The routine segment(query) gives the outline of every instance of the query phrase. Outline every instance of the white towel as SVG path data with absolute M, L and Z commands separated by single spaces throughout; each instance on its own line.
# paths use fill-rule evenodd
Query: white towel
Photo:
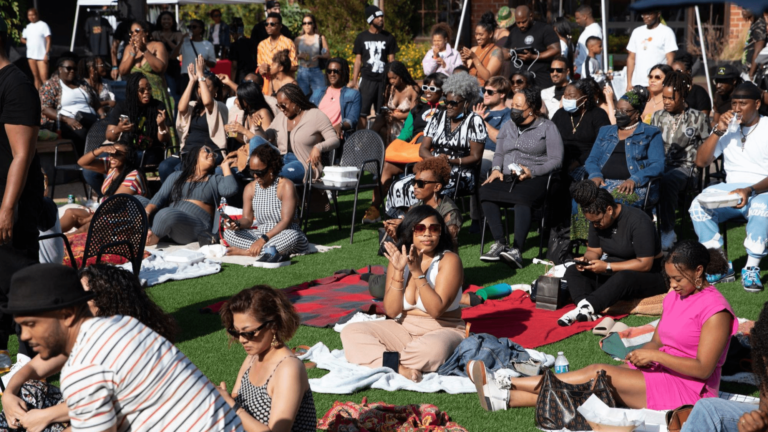
M 144 259 L 142 263 L 139 277 L 143 284 L 151 286 L 171 280 L 181 280 L 195 278 L 215 274 L 221 271 L 221 263 L 207 259 L 206 260 L 190 265 L 168 262 L 163 259 L 164 253 L 161 251 L 151 250 L 152 255 Z M 129 271 L 132 271 L 131 263 L 127 263 L 119 266 Z

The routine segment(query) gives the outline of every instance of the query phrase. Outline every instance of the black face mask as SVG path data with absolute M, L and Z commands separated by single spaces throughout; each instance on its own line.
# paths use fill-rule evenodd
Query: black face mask
M 514 108 L 510 108 L 510 118 L 516 125 L 520 125 L 522 123 L 526 120 L 526 117 L 522 114 L 526 111 L 524 110 Z
M 625 113 L 616 111 L 615 116 L 616 120 L 616 124 L 620 129 L 629 125 L 631 120 L 630 116 Z

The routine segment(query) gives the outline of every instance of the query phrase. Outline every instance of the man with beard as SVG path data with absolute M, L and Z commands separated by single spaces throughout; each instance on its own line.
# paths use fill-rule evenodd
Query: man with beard
M 515 11 L 515 25 L 510 28 L 506 46 L 507 52 L 503 53 L 505 59 L 510 58 L 513 50 L 516 57 L 512 62 L 512 74 L 526 70 L 534 74 L 537 88 L 542 89 L 553 86 L 549 71 L 552 59 L 561 55 L 560 40 L 552 26 L 534 20 L 531 10 L 526 6 L 518 6 Z
M 16 273 L 12 279 L 8 304 L 1 309 L 3 313 L 12 314 L 21 328 L 21 340 L 27 342 L 42 359 L 59 367 L 66 358 L 61 374 L 61 390 L 67 402 L 72 430 L 107 431 L 126 430 L 244 431 L 236 413 L 241 407 L 236 403 L 231 408 L 211 383 L 173 344 L 130 316 L 93 317 L 87 303 L 95 294 L 84 290 L 76 270 L 59 264 L 42 264 L 29 267 Z M 19 428 L 18 419 L 8 417 L 9 425 Z
M 256 57 L 259 44 L 270 36 L 267 30 L 267 20 L 265 19 L 256 24 L 252 29 L 250 39 L 252 44 L 253 54 Z M 265 4 L 265 16 L 267 16 L 271 13 L 281 14 L 280 3 L 277 1 L 267 1 Z M 289 29 L 285 26 L 281 26 L 280 33 L 285 37 L 293 41 L 295 38 Z
M 359 129 L 364 129 L 367 125 L 367 116 L 371 114 L 371 106 L 377 114 L 383 103 L 383 95 L 386 83 L 385 70 L 386 64 L 395 60 L 395 55 L 399 50 L 394 36 L 384 30 L 384 14 L 378 7 L 371 5 L 366 7 L 365 12 L 369 26 L 368 30 L 362 32 L 356 37 L 353 48 L 355 59 L 352 78 L 347 87 L 359 89 L 362 99 Z
M 644 11 L 640 14 L 645 25 L 639 27 L 633 30 L 627 46 L 628 53 L 627 64 L 627 91 L 629 91 L 636 85 L 648 86 L 648 74 L 656 64 L 672 64 L 674 60 L 674 55 L 678 48 L 675 35 L 673 30 L 660 22 L 661 15 L 659 11 Z

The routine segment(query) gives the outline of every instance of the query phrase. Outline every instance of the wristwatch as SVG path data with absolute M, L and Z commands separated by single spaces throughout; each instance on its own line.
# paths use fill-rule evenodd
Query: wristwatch
M 419 276 L 415 279 L 424 279 L 427 277 L 425 276 L 427 275 L 423 274 Z
M 714 130 L 713 128 L 712 133 L 718 136 L 722 137 L 725 133 L 725 131 L 721 131 L 718 129 L 718 125 L 715 125 Z
M 606 270 L 607 273 L 611 273 L 613 272 L 611 267 L 611 263 L 607 263 Z
M 270 240 L 268 236 L 264 234 L 259 237 L 266 242 L 268 242 Z
M 206 81 L 206 77 L 204 75 L 203 77 L 199 77 L 197 80 L 200 82 L 204 82 Z

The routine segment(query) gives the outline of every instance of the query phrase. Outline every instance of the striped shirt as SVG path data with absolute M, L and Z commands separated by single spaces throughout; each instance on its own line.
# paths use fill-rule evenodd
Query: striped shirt
M 102 318 L 91 318 L 82 323 L 76 342 L 61 375 L 62 390 L 68 406 L 73 431 L 103 431 L 116 425 L 118 431 L 243 431 L 240 419 L 223 399 L 210 381 L 171 343 L 132 317 L 115 316 Z
M 142 186 L 142 180 L 137 170 L 134 170 L 129 173 L 126 176 L 120 186 L 131 189 L 135 195 L 145 196 L 145 192 Z M 102 194 L 105 194 L 111 186 L 112 182 L 117 175 L 119 175 L 117 169 L 111 169 L 105 178 L 102 185 Z

